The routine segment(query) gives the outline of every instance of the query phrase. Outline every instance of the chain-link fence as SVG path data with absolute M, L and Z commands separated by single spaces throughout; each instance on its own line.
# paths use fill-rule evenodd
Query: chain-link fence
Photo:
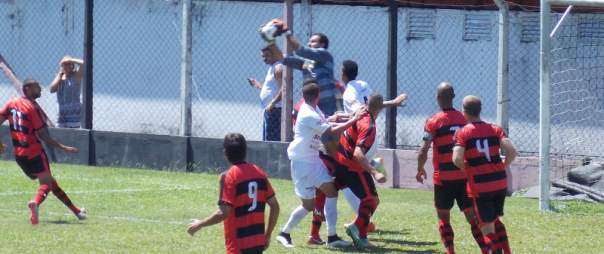
M 93 126 L 94 130 L 178 135 L 181 124 L 180 86 L 183 10 L 182 1 L 148 0 L 94 1 L 94 91 Z M 455 87 L 457 96 L 453 105 L 460 110 L 463 96 L 474 94 L 483 100 L 483 119 L 496 124 L 499 33 L 498 11 L 474 11 L 412 8 L 400 7 L 398 11 L 397 92 L 410 94 L 406 107 L 397 109 L 396 147 L 414 149 L 420 144 L 425 120 L 438 111 L 436 88 L 439 82 L 450 81 Z M 192 52 L 193 136 L 221 138 L 228 132 L 240 132 L 250 140 L 262 140 L 263 109 L 260 105 L 259 91 L 248 84 L 248 77 L 263 81 L 269 67 L 262 62 L 261 49 L 265 44 L 256 30 L 270 20 L 284 17 L 284 3 L 237 1 L 193 1 Z M 20 78 L 33 77 L 39 80 L 44 90 L 39 102 L 54 121 L 57 113 L 56 98 L 46 89 L 57 73 L 59 60 L 66 54 L 82 59 L 84 31 L 84 1 L 67 0 L 49 1 L 0 1 L 0 53 L 6 58 Z M 359 78 L 368 82 L 374 90 L 385 95 L 387 90 L 388 29 L 389 15 L 387 7 L 333 5 L 327 4 L 306 6 L 295 2 L 293 29 L 295 37 L 305 45 L 313 32 L 322 32 L 330 38 L 329 51 L 334 55 L 336 79 L 344 60 L 351 59 L 359 63 Z M 538 150 L 539 54 L 538 36 L 539 22 L 536 13 L 510 12 L 510 88 L 509 135 L 521 152 L 536 154 Z M 7 101 L 17 94 L 3 75 L 0 79 L 0 101 Z M 302 76 L 299 71 L 294 71 L 293 102 L 301 98 L 300 87 Z M 380 145 L 384 146 L 386 113 L 378 118 Z M 280 38 L 276 45 L 283 46 Z

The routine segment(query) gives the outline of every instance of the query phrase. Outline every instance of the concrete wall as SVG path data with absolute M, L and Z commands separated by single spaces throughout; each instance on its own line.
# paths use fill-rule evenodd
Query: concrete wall
M 218 173 L 227 169 L 226 161 L 222 153 L 222 139 L 202 138 L 189 138 L 177 136 L 125 133 L 51 128 L 50 133 L 54 139 L 64 144 L 78 148 L 79 154 L 73 155 L 55 148 L 53 155 L 50 149 L 46 149 L 52 162 L 70 164 L 87 165 L 90 160 L 91 165 L 102 166 L 200 172 Z M 417 182 L 415 178 L 417 166 L 417 151 L 405 150 L 380 149 L 377 155 L 383 158 L 388 177 L 388 181 L 377 186 L 384 188 L 396 188 L 426 190 L 433 190 L 432 177 L 431 151 L 425 167 L 429 178 L 422 184 Z M 248 141 L 247 161 L 262 167 L 271 178 L 291 179 L 288 157 L 286 151 L 288 143 L 282 142 L 272 142 Z M 519 157 L 508 170 L 509 190 L 510 192 L 534 186 L 539 184 L 539 158 L 527 157 Z M 0 158 L 4 160 L 14 160 L 8 126 L 2 125 L 0 129 L 0 138 L 9 148 Z M 552 160 L 553 170 L 559 170 L 565 173 L 579 163 L 575 161 L 556 161 Z

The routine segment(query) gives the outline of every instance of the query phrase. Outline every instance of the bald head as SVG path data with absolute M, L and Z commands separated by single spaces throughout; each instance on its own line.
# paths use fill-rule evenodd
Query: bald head
M 454 89 L 452 84 L 448 82 L 442 82 L 438 85 L 437 90 L 437 96 L 442 99 L 440 100 L 448 101 L 452 101 L 455 96 Z
M 477 96 L 472 95 L 468 95 L 463 99 L 462 104 L 464 112 L 470 117 L 479 118 L 480 114 L 482 108 L 481 101 Z
M 383 97 L 381 94 L 377 93 L 374 93 L 370 95 L 370 96 L 367 103 L 368 105 L 368 110 L 371 112 L 375 112 L 379 113 L 381 111 L 383 103 Z

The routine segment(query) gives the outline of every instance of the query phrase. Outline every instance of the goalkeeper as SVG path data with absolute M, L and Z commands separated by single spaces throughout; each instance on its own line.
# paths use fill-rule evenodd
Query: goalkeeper
M 284 56 L 282 51 L 278 47 L 274 45 L 274 40 L 268 42 L 273 45 L 270 48 L 273 54 L 282 64 L 302 71 L 304 80 L 311 76 L 317 78 L 320 89 L 320 98 L 318 106 L 327 116 L 333 116 L 335 112 L 343 110 L 342 101 L 335 96 L 340 93 L 335 84 L 334 71 L 334 62 L 332 54 L 328 51 L 329 41 L 328 37 L 324 34 L 320 33 L 314 33 L 309 40 L 306 46 L 302 45 L 292 34 L 288 27 L 280 20 L 275 19 L 271 22 L 277 29 L 271 37 L 275 38 L 283 34 L 288 42 L 289 46 L 299 57 L 289 56 Z M 324 132 L 321 140 L 328 155 L 334 157 L 339 138 L 339 135 L 332 136 Z

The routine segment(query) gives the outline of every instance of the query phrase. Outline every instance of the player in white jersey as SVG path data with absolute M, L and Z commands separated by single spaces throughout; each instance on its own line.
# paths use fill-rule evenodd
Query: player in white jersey
M 325 165 L 319 157 L 319 146 L 322 134 L 339 135 L 366 114 L 366 108 L 362 107 L 356 112 L 352 114 L 347 122 L 340 124 L 329 124 L 318 106 L 320 88 L 318 84 L 305 82 L 302 91 L 305 102 L 300 108 L 294 129 L 294 139 L 290 144 L 287 150 L 291 165 L 291 174 L 295 187 L 296 194 L 301 198 L 302 204 L 293 210 L 289 219 L 276 239 L 286 247 L 293 247 L 290 234 L 294 227 L 298 225 L 307 214 L 315 210 L 315 189 L 319 188 L 327 197 L 325 203 L 324 213 L 327 225 L 328 237 L 327 246 L 334 247 L 351 246 L 350 242 L 344 241 L 336 234 L 337 212 L 337 189 Z

